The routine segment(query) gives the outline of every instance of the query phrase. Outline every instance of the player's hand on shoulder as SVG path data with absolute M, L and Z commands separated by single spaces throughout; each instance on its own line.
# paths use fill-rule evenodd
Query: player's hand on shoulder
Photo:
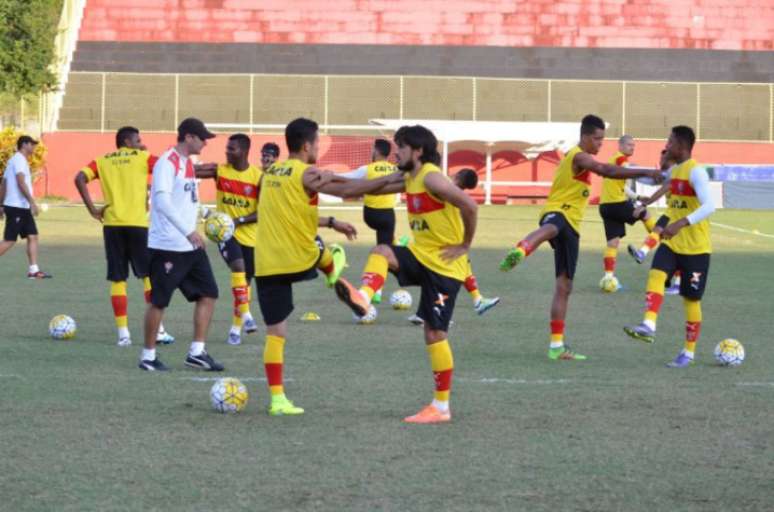
M 468 253 L 470 247 L 465 244 L 461 244 L 457 245 L 451 245 L 443 247 L 440 254 L 441 258 L 446 261 L 451 262 Z

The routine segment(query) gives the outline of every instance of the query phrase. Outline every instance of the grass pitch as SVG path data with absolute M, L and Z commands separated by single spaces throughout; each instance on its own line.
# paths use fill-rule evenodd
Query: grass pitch
M 209 252 L 222 290 L 207 348 L 228 369 L 221 376 L 239 376 L 249 387 L 250 401 L 244 414 L 224 417 L 210 409 L 208 393 L 213 375 L 182 368 L 190 337 L 192 308 L 177 294 L 164 321 L 178 343 L 159 349 L 160 357 L 175 370 L 165 374 L 146 374 L 135 367 L 141 343 L 142 287 L 136 280 L 129 283 L 129 319 L 135 345 L 127 350 L 116 347 L 100 230 L 82 208 L 53 208 L 40 217 L 42 267 L 56 276 L 51 281 L 27 281 L 23 246 L 0 258 L 0 493 L 2 510 L 259 510 L 540 511 L 771 510 L 774 492 L 774 355 L 771 350 L 773 237 L 774 212 L 720 211 L 711 220 L 735 229 L 713 227 L 714 252 L 695 367 L 673 371 L 662 366 L 682 348 L 683 306 L 679 297 L 666 297 L 656 345 L 647 346 L 626 338 L 620 326 L 640 320 L 648 265 L 638 266 L 622 250 L 617 273 L 626 290 L 608 296 L 597 290 L 602 264 L 603 229 L 595 208 L 589 208 L 582 235 L 582 253 L 567 321 L 566 340 L 591 359 L 580 364 L 547 360 L 548 308 L 553 286 L 553 258 L 545 246 L 509 275 L 496 270 L 505 249 L 537 225 L 536 207 L 482 207 L 473 263 L 483 294 L 500 296 L 503 303 L 483 317 L 476 316 L 464 289 L 460 293 L 450 338 L 454 352 L 453 423 L 439 426 L 406 426 L 399 421 L 432 398 L 432 379 L 420 329 L 408 325 L 405 314 L 382 305 L 377 325 L 358 327 L 321 279 L 294 287 L 296 304 L 285 354 L 288 396 L 308 411 L 302 417 L 270 418 L 265 414 L 267 392 L 260 360 L 263 335 L 245 336 L 242 347 L 225 345 L 231 302 L 227 269 L 212 245 Z M 357 222 L 361 230 L 360 242 L 346 246 L 351 266 L 345 275 L 357 279 L 373 239 L 356 211 L 335 211 L 335 216 Z M 737 337 L 747 349 L 747 362 L 735 369 L 716 367 L 711 354 L 715 344 L 725 337 Z M 78 335 L 73 341 L 53 341 L 47 337 L 47 321 L 57 313 L 67 313 L 78 321 Z M 645 230 L 635 225 L 624 242 L 641 243 Z M 298 322 L 305 310 L 320 313 L 320 323 Z M 342 241 L 340 235 L 320 230 L 327 242 Z M 407 232 L 405 215 L 399 214 L 399 235 Z

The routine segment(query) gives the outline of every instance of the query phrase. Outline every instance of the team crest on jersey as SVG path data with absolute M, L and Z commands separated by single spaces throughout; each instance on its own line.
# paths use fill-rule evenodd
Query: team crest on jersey
M 696 290 L 698 290 L 701 282 L 701 277 L 703 273 L 701 272 L 692 272 L 692 275 L 690 281 L 691 287 Z
M 164 264 L 165 273 L 168 274 L 170 273 L 174 266 L 172 262 L 167 261 Z
M 247 185 L 244 187 L 244 191 L 246 195 L 251 195 L 253 191 L 253 187 L 249 185 Z
M 421 198 L 417 196 L 413 198 L 413 206 L 415 210 L 420 210 L 422 205 L 422 203 Z

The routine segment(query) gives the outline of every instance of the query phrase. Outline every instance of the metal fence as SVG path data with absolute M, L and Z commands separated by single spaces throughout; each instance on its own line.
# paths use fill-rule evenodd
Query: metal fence
M 86 72 L 70 72 L 57 129 L 85 131 L 112 131 L 128 122 L 148 131 L 173 131 L 180 120 L 188 116 L 197 116 L 211 123 L 234 124 L 282 124 L 298 116 L 310 117 L 326 125 L 363 125 L 371 118 L 385 118 L 508 121 L 578 121 L 583 115 L 592 112 L 602 116 L 609 124 L 608 137 L 616 137 L 628 133 L 640 139 L 663 139 L 672 125 L 687 124 L 695 127 L 700 140 L 774 142 L 774 84 L 682 83 L 472 78 L 466 77 L 369 76 L 174 74 L 142 74 Z

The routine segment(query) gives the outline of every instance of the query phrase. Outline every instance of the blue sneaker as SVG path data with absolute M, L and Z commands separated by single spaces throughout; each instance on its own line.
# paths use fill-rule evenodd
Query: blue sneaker
M 245 318 L 243 322 L 243 328 L 245 332 L 249 334 L 257 332 L 258 326 L 256 322 L 252 316 L 248 316 L 250 317 Z
M 474 307 L 475 310 L 478 315 L 482 315 L 499 304 L 500 301 L 499 297 L 490 298 L 486 298 L 482 297 L 479 301 Z
M 236 332 L 229 332 L 228 338 L 227 339 L 227 343 L 230 345 L 236 346 L 241 344 L 241 338 L 240 333 Z
M 679 295 L 680 291 L 680 285 L 673 285 L 675 284 L 671 285 L 665 289 L 665 295 Z
M 655 331 L 642 322 L 641 324 L 634 326 L 624 326 L 623 330 L 626 334 L 635 339 L 642 341 L 646 343 L 655 343 Z
M 638 264 L 642 264 L 647 256 L 634 246 L 630 244 L 627 248 L 629 253 L 634 259 Z
M 667 367 L 672 368 L 686 368 L 694 363 L 694 359 L 685 354 L 682 350 L 675 358 L 674 360 L 666 364 Z

